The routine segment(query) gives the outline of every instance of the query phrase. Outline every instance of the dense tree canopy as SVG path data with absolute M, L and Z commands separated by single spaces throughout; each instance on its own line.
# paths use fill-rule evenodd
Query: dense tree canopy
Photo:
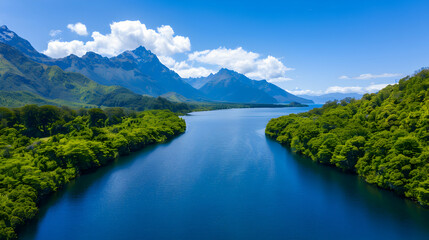
M 152 110 L 139 113 L 126 111 L 120 108 L 80 110 L 76 111 L 66 107 L 43 106 L 29 105 L 18 109 L 0 108 L 0 239 L 12 239 L 17 237 L 15 230 L 17 226 L 34 217 L 38 212 L 37 204 L 41 198 L 58 189 L 78 175 L 106 164 L 114 160 L 118 157 L 140 149 L 149 144 L 165 141 L 170 138 L 185 131 L 185 121 L 168 110 Z
M 347 171 L 355 172 L 364 178 L 367 182 L 376 184 L 380 187 L 393 190 L 400 194 L 413 199 L 425 206 L 429 206 L 429 83 L 429 69 L 424 69 L 411 77 L 400 80 L 398 84 L 388 86 L 376 94 L 365 94 L 361 100 L 348 99 L 326 103 L 322 108 L 317 108 L 305 113 L 288 115 L 269 121 L 266 130 L 266 134 L 289 147 L 294 151 L 321 163 L 333 165 Z

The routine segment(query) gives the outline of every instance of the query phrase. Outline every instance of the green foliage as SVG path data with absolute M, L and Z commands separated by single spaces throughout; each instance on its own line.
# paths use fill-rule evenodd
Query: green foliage
M 104 127 L 107 116 L 102 109 L 94 108 L 88 111 L 89 117 L 89 126 L 94 127 L 92 126 L 99 127 Z
M 38 213 L 37 203 L 48 194 L 59 189 L 65 184 L 81 174 L 114 161 L 117 157 L 141 149 L 150 144 L 163 142 L 185 131 L 185 121 L 168 110 L 156 110 L 146 111 L 139 114 L 118 108 L 81 110 L 77 111 L 64 107 L 30 105 L 17 109 L 0 108 L 0 239 L 13 239 L 17 237 L 15 229 L 26 221 L 34 217 Z
M 376 94 L 365 94 L 361 100 L 347 99 L 340 102 L 328 102 L 321 108 L 314 109 L 306 113 L 288 115 L 269 121 L 265 133 L 298 153 L 324 164 L 330 164 L 347 171 L 355 172 L 364 178 L 368 182 L 393 191 L 417 201 L 424 206 L 429 206 L 429 83 L 429 70 L 425 69 L 411 77 L 407 77 L 399 81 L 398 85 L 388 86 Z

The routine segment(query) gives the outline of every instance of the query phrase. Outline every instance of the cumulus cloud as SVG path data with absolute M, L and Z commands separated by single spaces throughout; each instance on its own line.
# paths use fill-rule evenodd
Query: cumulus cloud
M 307 90 L 296 88 L 298 89 L 289 90 L 285 90 L 292 94 L 297 95 L 307 95 L 318 96 L 324 94 L 324 91 L 317 91 L 311 90 L 305 89 Z
M 110 25 L 111 32 L 108 34 L 102 34 L 99 32 L 93 32 L 91 36 L 92 40 L 85 42 L 75 40 L 71 41 L 64 41 L 54 40 L 49 42 L 47 49 L 43 52 L 47 55 L 53 57 L 64 57 L 70 54 L 74 54 L 80 56 L 84 55 L 87 51 L 92 51 L 108 57 L 115 56 L 127 50 L 132 50 L 142 45 L 159 56 L 167 56 L 183 52 L 190 51 L 191 45 L 188 37 L 174 35 L 173 29 L 169 25 L 162 26 L 156 29 L 149 29 L 139 21 L 126 21 L 115 22 Z
M 77 34 L 81 36 L 87 36 L 88 34 L 87 30 L 86 25 L 83 24 L 79 22 L 75 24 L 68 24 L 67 27 L 69 29 L 73 32 L 75 32 Z
M 266 79 L 273 82 L 282 82 L 290 80 L 290 78 L 286 77 L 286 72 L 293 69 L 285 66 L 279 59 L 269 55 L 263 59 L 258 53 L 247 51 L 240 47 L 232 49 L 221 47 L 213 50 L 196 51 L 188 55 L 188 60 L 199 63 L 207 64 L 230 69 L 246 75 L 247 77 L 258 80 Z
M 73 54 L 81 56 L 90 51 L 109 57 L 115 56 L 127 50 L 132 50 L 142 45 L 157 55 L 161 62 L 171 69 L 175 71 L 182 77 L 201 77 L 214 73 L 221 68 L 227 68 L 243 74 L 252 79 L 259 80 L 265 79 L 273 83 L 282 83 L 291 79 L 285 74 L 293 68 L 286 67 L 280 59 L 270 55 L 264 56 L 254 52 L 245 50 L 241 47 L 233 49 L 222 47 L 215 49 L 200 51 L 190 52 L 191 48 L 190 38 L 177 35 L 176 36 L 171 26 L 165 25 L 154 29 L 150 29 L 144 24 L 139 21 L 127 21 L 113 22 L 110 26 L 110 33 L 105 34 L 95 31 L 91 34 L 91 40 L 87 41 L 74 40 L 70 41 L 54 40 L 50 41 L 44 53 L 49 56 L 56 58 L 63 57 Z M 80 35 L 84 35 L 88 34 L 85 24 L 77 23 L 66 26 L 72 31 Z M 176 61 L 172 56 L 178 53 L 186 54 L 186 60 L 182 61 Z
M 368 73 L 366 74 L 362 74 L 358 76 L 354 77 L 350 77 L 345 75 L 339 77 L 339 79 L 350 79 L 365 80 L 381 78 L 399 77 L 403 74 L 394 73 L 390 73 L 376 74 L 372 74 Z
M 62 33 L 62 31 L 60 30 L 51 30 L 49 33 L 50 36 L 52 37 L 56 37 Z
M 286 77 L 278 77 L 280 78 L 275 78 L 267 80 L 271 83 L 281 83 L 293 80 L 292 78 Z
M 358 93 L 362 92 L 363 88 L 361 87 L 352 86 L 348 87 L 349 86 L 344 87 L 336 86 L 330 86 L 332 87 L 328 87 L 325 92 L 326 94 L 333 93 Z
M 216 71 L 214 70 L 202 67 L 191 67 L 187 68 L 180 69 L 176 68 L 173 68 L 174 71 L 178 73 L 181 77 L 186 78 L 197 78 L 203 76 L 208 76 L 208 75 L 216 73 Z
M 293 94 L 298 95 L 306 95 L 319 96 L 324 94 L 335 93 L 358 93 L 360 94 L 377 92 L 378 91 L 389 85 L 390 84 L 372 84 L 366 87 L 354 86 L 347 86 L 343 87 L 339 86 L 332 86 L 323 91 L 303 90 L 302 89 L 288 90 L 287 91 Z
M 48 49 L 43 52 L 45 54 L 51 57 L 57 58 L 62 57 L 69 56 L 67 55 L 74 54 L 80 56 L 84 55 L 87 51 L 84 42 L 76 40 L 75 40 L 68 42 L 63 42 L 59 40 L 53 40 L 48 43 Z
M 191 78 L 189 77 L 195 78 L 204 76 L 208 76 L 209 74 L 217 72 L 216 71 L 216 70 L 203 67 L 202 66 L 196 67 L 190 65 L 185 61 L 177 62 L 172 58 L 168 56 L 158 56 L 159 60 L 165 65 L 180 75 L 181 77 L 186 78 Z

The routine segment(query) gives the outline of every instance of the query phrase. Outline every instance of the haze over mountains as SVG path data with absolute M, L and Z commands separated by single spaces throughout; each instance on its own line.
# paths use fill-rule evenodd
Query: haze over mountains
M 328 101 L 341 100 L 345 98 L 352 97 L 350 98 L 361 99 L 363 95 L 364 94 L 354 93 L 327 93 L 329 94 L 315 95 L 317 96 L 309 95 L 296 95 L 296 96 L 311 100 L 315 103 L 318 104 L 323 104 Z
M 83 56 L 70 55 L 64 58 L 54 59 L 36 51 L 28 41 L 20 37 L 5 26 L 0 26 L 0 41 L 15 48 L 28 58 L 36 62 L 51 66 L 57 66 L 65 71 L 79 73 L 101 85 L 112 86 L 118 85 L 131 90 L 135 93 L 153 96 L 163 96 L 178 101 L 212 101 L 246 103 L 288 103 L 292 102 L 309 103 L 313 101 L 293 95 L 271 83 L 264 80 L 259 81 L 250 79 L 242 74 L 226 69 L 222 69 L 217 73 L 204 78 L 192 79 L 183 79 L 175 72 L 163 65 L 155 54 L 141 46 L 134 50 L 124 52 L 115 57 L 107 58 L 93 52 L 88 52 Z M 117 90 L 125 93 L 125 89 Z M 39 92 L 29 91 L 40 95 Z

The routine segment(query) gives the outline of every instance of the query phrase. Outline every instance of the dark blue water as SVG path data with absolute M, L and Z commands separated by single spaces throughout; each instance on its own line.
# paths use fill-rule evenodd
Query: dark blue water
M 392 193 L 367 184 L 359 178 L 293 155 L 277 143 L 264 137 L 264 128 L 269 119 L 283 115 L 308 110 L 308 108 L 285 108 L 281 109 L 239 109 L 193 113 L 185 118 L 187 125 L 187 132 L 168 143 L 151 147 L 116 162 L 91 174 L 81 177 L 53 196 L 41 208 L 39 218 L 27 225 L 21 233 L 21 239 L 181 239 L 186 240 L 199 239 L 429 239 L 429 211 L 412 202 L 398 197 Z

